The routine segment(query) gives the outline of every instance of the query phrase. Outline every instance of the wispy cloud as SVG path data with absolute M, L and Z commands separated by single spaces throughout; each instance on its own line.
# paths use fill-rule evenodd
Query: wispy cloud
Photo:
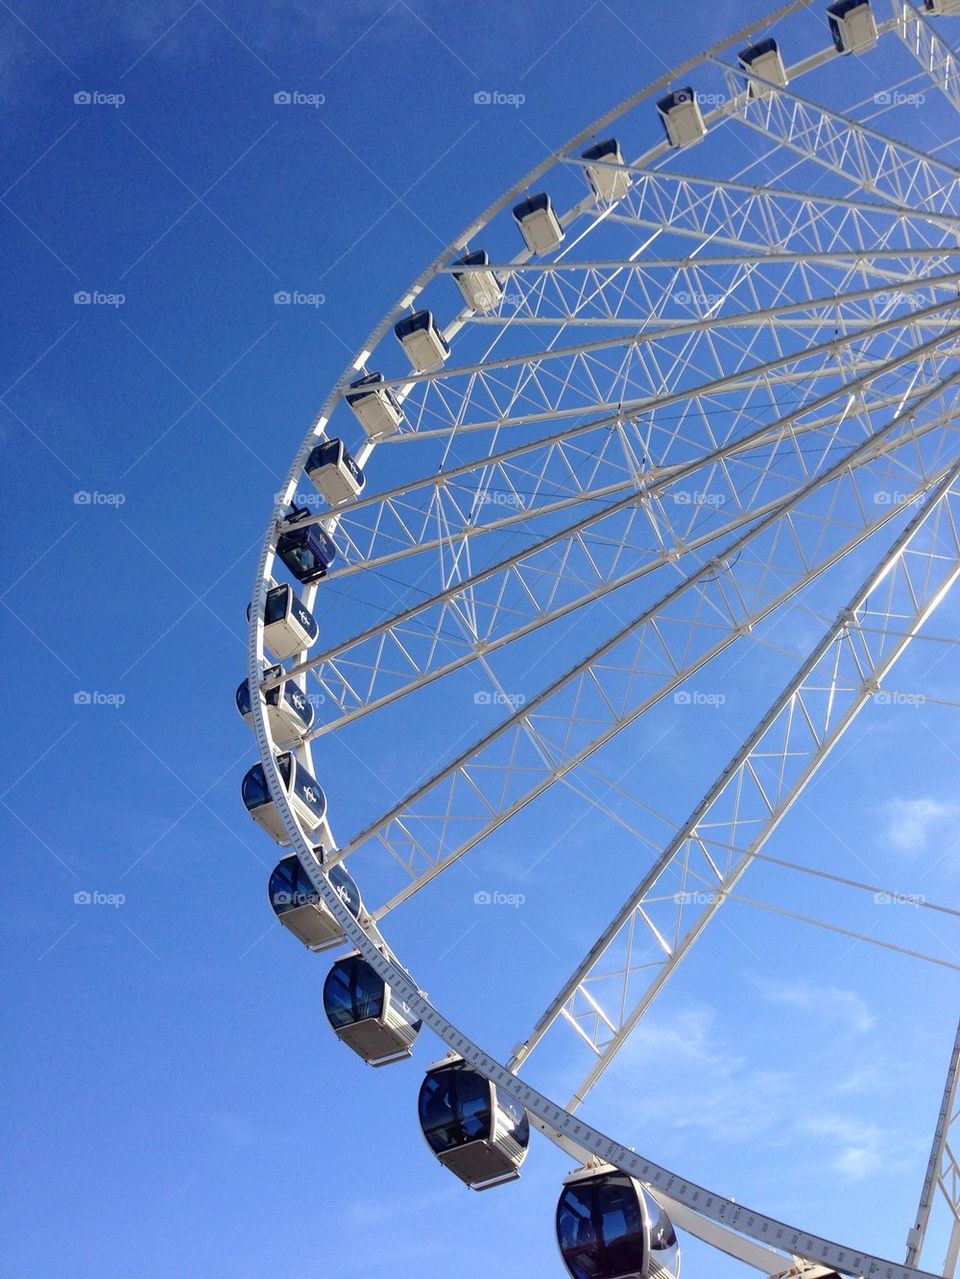
M 925 850 L 929 839 L 939 824 L 960 815 L 960 804 L 926 797 L 911 799 L 893 799 L 884 806 L 884 816 L 886 820 L 886 839 L 900 852 L 911 855 L 919 854 Z
M 754 983 L 764 999 L 769 1003 L 798 1009 L 810 1013 L 819 1018 L 840 1019 L 853 1031 L 862 1034 L 874 1028 L 876 1021 L 862 997 L 855 992 L 834 986 L 822 987 L 805 980 L 781 981 L 757 979 Z
M 803 1122 L 802 1130 L 812 1136 L 827 1138 L 833 1153 L 829 1163 L 833 1170 L 849 1180 L 859 1180 L 874 1172 L 887 1157 L 883 1133 L 875 1124 L 837 1115 L 823 1115 Z

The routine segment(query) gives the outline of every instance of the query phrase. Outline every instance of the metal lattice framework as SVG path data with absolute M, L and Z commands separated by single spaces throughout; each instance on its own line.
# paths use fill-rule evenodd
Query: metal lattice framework
M 593 1129 L 576 1113 L 661 990 L 734 892 L 788 812 L 960 576 L 960 443 L 956 423 L 960 360 L 960 170 L 948 161 L 960 118 L 960 79 L 945 24 L 898 0 L 879 28 L 882 89 L 849 106 L 834 47 L 790 48 L 806 0 L 795 0 L 769 16 L 789 66 L 786 85 L 758 81 L 734 56 L 756 30 L 741 31 L 618 106 L 531 172 L 457 239 L 386 316 L 335 388 L 296 456 L 262 548 L 251 608 L 249 681 L 266 690 L 262 611 L 281 531 L 321 522 L 341 555 L 330 584 L 369 608 L 332 611 L 333 637 L 287 670 L 317 695 L 320 722 L 297 752 L 312 770 L 311 741 L 364 730 L 364 722 L 481 681 L 496 691 L 505 715 L 383 812 L 368 814 L 320 866 L 282 791 L 263 702 L 253 707 L 260 756 L 289 840 L 346 936 L 445 1042 L 522 1104 L 541 1131 L 575 1156 L 606 1158 L 652 1187 L 684 1228 L 770 1275 L 799 1259 L 846 1273 L 917 1279 L 928 1219 L 939 1195 L 954 1223 L 944 1274 L 953 1275 L 960 1243 L 960 1178 L 949 1133 L 957 1122 L 955 1049 L 906 1263 L 892 1263 L 781 1223 L 673 1174 Z M 638 883 L 507 1064 L 496 1061 L 435 1008 L 385 944 L 378 924 L 559 785 L 601 807 L 582 779 L 592 760 L 697 673 L 818 592 L 832 619 L 703 796 L 667 841 L 638 840 Z M 320 437 L 359 438 L 344 395 L 357 372 L 379 370 L 404 409 L 397 433 L 352 449 L 370 478 L 363 496 L 338 509 L 289 516 L 307 454 Z M 649 144 L 658 94 L 689 79 L 703 79 L 707 138 L 689 151 Z M 398 886 L 356 923 L 326 879 L 331 865 L 363 849 L 384 856 Z M 521 193 L 550 188 L 566 238 L 549 254 L 515 253 L 508 208 Z M 526 1082 L 530 1055 L 567 1034 L 591 1062 L 564 1108 Z M 410 374 L 389 329 L 413 306 L 431 308 L 452 348 L 436 372 Z M 482 314 L 463 306 L 450 265 L 467 247 L 484 243 L 503 290 L 496 307 Z M 614 127 L 630 160 L 611 165 L 628 183 L 612 204 L 589 191 L 581 149 L 590 136 Z M 520 699 L 508 679 L 532 641 L 554 658 Z M 930 146 L 918 146 L 915 111 L 924 88 L 937 91 Z M 309 607 L 329 586 L 307 589 Z

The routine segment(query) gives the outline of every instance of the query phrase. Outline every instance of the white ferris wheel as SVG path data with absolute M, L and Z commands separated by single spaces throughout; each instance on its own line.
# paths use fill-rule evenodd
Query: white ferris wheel
M 474 1189 L 515 1179 L 535 1128 L 578 1165 L 563 1186 L 555 1220 L 563 1264 L 574 1279 L 634 1279 L 679 1268 L 674 1226 L 767 1275 L 953 1276 L 960 1246 L 960 1177 L 955 1150 L 959 1036 L 950 1062 L 924 1184 L 904 1207 L 905 1257 L 884 1259 L 703 1187 L 696 1166 L 671 1171 L 589 1122 L 588 1096 L 672 977 L 760 862 L 799 872 L 768 843 L 861 711 L 872 706 L 960 575 L 960 450 L 956 428 L 960 357 L 960 167 L 955 166 L 960 64 L 950 45 L 960 0 L 842 0 L 826 8 L 794 0 L 619 104 L 542 162 L 464 230 L 381 321 L 329 396 L 298 451 L 268 523 L 249 609 L 249 669 L 237 703 L 256 734 L 260 760 L 243 779 L 245 806 L 284 849 L 269 890 L 280 921 L 312 950 L 342 949 L 324 984 L 324 1007 L 338 1038 L 375 1066 L 408 1057 L 421 1030 L 436 1034 L 449 1055 L 428 1070 L 418 1098 L 421 1127 L 439 1161 Z M 565 814 L 600 810 L 632 833 L 633 889 L 601 930 L 583 936 L 583 957 L 507 1058 L 470 1038 L 462 1008 L 436 1008 L 389 940 L 393 910 L 437 909 L 449 871 L 523 822 L 562 793 Z M 759 702 L 716 774 L 695 779 L 695 802 L 651 838 L 642 820 L 662 798 L 604 773 L 651 716 L 675 714 L 694 678 L 744 651 Z M 327 761 L 343 750 L 365 761 L 395 799 L 346 807 L 329 786 Z M 559 1101 L 536 1088 L 536 1054 L 546 1042 L 585 1056 L 575 1089 Z M 788 679 L 755 657 L 757 636 L 779 618 L 796 638 Z M 947 1259 L 923 1252 L 932 1214 L 947 1212 Z M 462 710 L 471 701 L 491 709 L 479 728 Z M 806 869 L 856 890 L 884 888 Z M 575 924 L 584 885 L 565 897 Z M 632 828 L 610 794 L 638 814 Z

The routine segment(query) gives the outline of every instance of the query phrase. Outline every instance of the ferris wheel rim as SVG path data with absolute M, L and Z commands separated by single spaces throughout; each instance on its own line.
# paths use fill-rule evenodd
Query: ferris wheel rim
M 748 1224 L 747 1236 L 769 1242 L 771 1228 L 786 1251 L 809 1258 L 827 1258 L 842 1273 L 871 1275 L 881 1271 L 898 1279 L 933 1279 L 928 1272 L 843 1247 L 751 1211 L 713 1194 L 618 1145 L 531 1087 L 473 1043 L 439 1013 L 391 953 L 370 918 L 365 927 L 355 920 L 333 888 L 289 805 L 276 773 L 276 747 L 261 698 L 253 697 L 253 720 L 261 762 L 293 850 L 344 933 L 376 971 L 402 993 L 431 1029 L 489 1079 L 506 1086 L 515 1085 L 517 1100 L 526 1093 L 525 1109 L 538 1120 L 541 1131 L 569 1153 L 571 1138 L 554 1125 L 567 1122 L 581 1134 L 573 1144 L 591 1155 L 608 1160 L 683 1207 L 691 1207 L 690 1198 L 705 1197 L 693 1211 L 728 1228 L 741 1231 Z M 282 490 L 287 500 L 277 500 L 262 548 L 251 602 L 247 672 L 251 688 L 263 682 L 264 659 L 262 610 L 275 554 L 273 545 L 311 444 L 321 436 L 352 374 L 362 369 L 391 325 L 436 276 L 450 274 L 449 259 L 517 195 L 594 132 L 690 70 L 764 26 L 806 6 L 806 0 L 794 0 L 772 12 L 764 21 L 751 24 L 685 63 L 597 119 L 535 167 L 456 238 L 420 276 L 371 333 L 364 346 L 339 377 L 294 459 Z M 662 145 L 651 149 L 644 158 L 663 152 Z M 317 589 L 314 584 L 305 593 L 311 601 Z M 302 752 L 311 761 L 309 739 Z M 671 1191 L 684 1191 L 675 1201 Z

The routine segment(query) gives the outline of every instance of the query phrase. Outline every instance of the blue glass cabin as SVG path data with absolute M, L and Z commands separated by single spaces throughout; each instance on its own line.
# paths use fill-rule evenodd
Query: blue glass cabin
M 277 745 L 289 745 L 302 739 L 309 731 L 313 724 L 315 716 L 315 707 L 294 679 L 290 679 L 266 691 L 265 698 L 268 719 L 274 741 Z M 249 680 L 244 680 L 237 689 L 236 702 L 239 713 L 248 725 L 254 726 Z M 264 670 L 264 680 L 268 681 L 283 675 L 283 667 L 274 665 Z
M 607 138 L 585 149 L 582 153 L 581 159 L 602 163 L 586 166 L 586 175 L 596 196 L 606 202 L 611 203 L 621 198 L 629 190 L 630 176 L 626 171 L 605 167 L 609 165 L 623 165 L 623 156 L 617 138 Z
M 319 635 L 319 626 L 313 615 L 306 607 L 288 584 L 272 586 L 266 594 L 264 614 L 264 643 L 274 657 L 283 660 L 308 649 L 315 643 Z M 250 605 L 246 608 L 248 622 L 250 617 Z
M 687 86 L 666 95 L 657 101 L 657 109 L 667 140 L 671 146 L 679 148 L 691 145 L 705 137 L 706 127 L 693 86 Z
M 828 23 L 837 52 L 845 54 L 864 52 L 875 47 L 878 42 L 878 32 L 875 20 L 868 0 L 839 0 L 827 8 Z
M 320 524 L 314 523 L 294 528 L 289 528 L 280 535 L 277 544 L 277 555 L 294 577 L 303 584 L 310 584 L 324 577 L 336 557 L 336 546 Z M 310 514 L 309 508 L 292 507 L 287 518 L 294 520 Z
M 564 233 L 554 210 L 549 194 L 545 192 L 540 192 L 526 198 L 515 206 L 512 211 L 528 249 L 532 254 L 541 254 L 549 252 L 560 244 L 564 237 Z
M 306 830 L 316 830 L 324 824 L 326 816 L 326 797 L 319 784 L 291 752 L 283 752 L 276 757 L 281 782 L 294 812 Z M 245 775 L 241 787 L 242 799 L 249 813 L 278 843 L 287 843 L 287 835 L 279 812 L 271 797 L 262 763 L 257 763 Z
M 453 271 L 453 278 L 466 303 L 473 311 L 488 312 L 496 309 L 503 296 L 503 289 L 499 280 L 494 272 L 490 270 L 475 269 L 461 272 Z M 452 266 L 483 268 L 489 266 L 489 255 L 485 250 L 479 249 L 465 254 L 453 262 Z
M 395 336 L 404 348 L 416 372 L 427 372 L 441 367 L 450 354 L 450 347 L 429 310 L 423 309 L 401 319 L 394 326 Z
M 296 855 L 290 854 L 280 860 L 270 877 L 268 892 L 271 906 L 281 923 L 306 946 L 315 951 L 321 951 L 340 944 L 343 940 L 342 930 L 317 891 Z M 327 871 L 328 879 L 354 918 L 358 918 L 362 908 L 360 893 L 355 882 L 343 866 L 338 862 Z
M 675 1279 L 679 1266 L 679 1249 L 672 1224 L 663 1208 L 637 1181 L 610 1165 L 581 1169 L 567 1178 L 557 1207 L 556 1226 L 558 1245 L 566 1268 L 572 1279 L 644 1279 L 654 1274 L 660 1279 Z
M 428 1144 L 441 1163 L 473 1189 L 485 1189 L 517 1177 L 529 1143 L 529 1123 L 525 1111 L 491 1082 L 460 1059 L 450 1059 L 430 1068 L 420 1089 L 418 1106 L 421 1129 Z
M 738 55 L 738 62 L 743 69 L 752 73 L 770 84 L 783 87 L 789 82 L 781 54 L 776 40 L 769 38 L 760 41 L 740 51 Z M 750 97 L 761 97 L 770 93 L 769 89 L 753 80 L 748 78 L 746 83 Z
M 379 1067 L 409 1056 L 422 1024 L 397 997 L 372 967 L 357 953 L 338 961 L 331 970 L 324 984 L 323 999 L 325 1013 L 338 1038 L 371 1065 Z
M 338 505 L 359 495 L 365 486 L 365 475 L 340 438 L 323 440 L 312 450 L 305 465 L 305 472 L 319 493 L 332 505 Z
M 345 395 L 346 401 L 357 418 L 368 438 L 378 440 L 396 433 L 403 418 L 401 404 L 391 388 L 383 385 L 384 379 L 381 372 L 373 372 L 362 376 L 351 383 Z

